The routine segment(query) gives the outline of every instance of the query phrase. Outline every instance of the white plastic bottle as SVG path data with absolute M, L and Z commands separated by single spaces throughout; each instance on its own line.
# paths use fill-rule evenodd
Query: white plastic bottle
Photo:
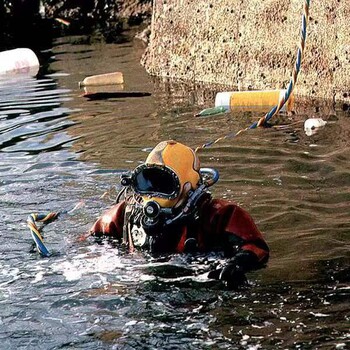
M 35 53 L 31 49 L 27 48 L 19 48 L 0 52 L 0 74 L 26 74 L 34 76 L 37 74 L 40 66 L 39 61 Z

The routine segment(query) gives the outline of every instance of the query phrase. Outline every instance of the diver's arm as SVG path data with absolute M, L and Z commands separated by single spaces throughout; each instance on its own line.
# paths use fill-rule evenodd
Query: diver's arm
M 235 256 L 239 261 L 239 265 L 241 265 L 245 273 L 265 266 L 269 258 L 269 248 L 262 235 L 249 213 L 240 207 L 236 205 L 229 218 L 225 227 L 225 232 L 240 239 L 241 243 L 237 248 Z
M 97 220 L 91 228 L 89 232 L 93 235 L 104 235 L 118 238 L 122 237 L 124 218 L 125 202 L 123 201 L 112 207 L 108 210 L 99 218 Z
M 213 227 L 215 227 L 214 234 L 222 238 L 223 247 L 228 256 L 228 258 L 222 267 L 211 272 L 208 276 L 210 278 L 220 279 L 226 281 L 229 286 L 234 288 L 246 282 L 245 273 L 265 266 L 269 258 L 269 249 L 261 233 L 258 229 L 249 213 L 240 207 L 233 203 L 221 200 L 213 200 L 213 208 L 215 208 L 214 214 L 211 215 Z

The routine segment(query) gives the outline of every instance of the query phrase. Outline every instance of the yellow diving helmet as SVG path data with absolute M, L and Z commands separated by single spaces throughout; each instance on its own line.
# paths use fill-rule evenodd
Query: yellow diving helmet
M 154 201 L 158 203 L 160 207 L 167 208 L 179 207 L 184 201 L 189 191 L 193 191 L 198 188 L 201 181 L 199 158 L 191 148 L 173 140 L 169 140 L 161 142 L 152 150 L 143 164 L 134 169 L 131 178 L 131 184 L 135 192 L 141 196 L 144 202 Z

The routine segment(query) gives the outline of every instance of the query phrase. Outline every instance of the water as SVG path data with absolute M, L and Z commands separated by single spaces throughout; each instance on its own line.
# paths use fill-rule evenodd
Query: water
M 138 62 L 144 48 L 138 43 L 85 45 L 81 38 L 58 39 L 52 50 L 50 59 L 38 78 L 0 79 L 0 205 L 1 209 L 0 302 L 0 349 L 327 349 L 344 349 L 350 346 L 349 317 L 349 233 L 350 229 L 349 112 L 326 101 L 299 101 L 295 115 L 275 118 L 276 125 L 287 124 L 286 128 L 250 130 L 233 139 L 226 139 L 199 152 L 203 166 L 216 167 L 220 172 L 220 181 L 213 189 L 213 195 L 235 201 L 251 212 L 271 248 L 271 258 L 267 268 L 249 274 L 250 288 L 240 291 L 228 291 L 219 283 L 205 279 L 211 257 L 174 256 L 169 262 L 154 263 L 144 254 L 127 255 L 112 243 L 79 239 L 102 212 L 112 204 L 120 174 L 143 161 L 149 150 L 161 140 L 173 138 L 194 147 L 250 125 L 260 117 L 260 113 L 233 113 L 207 118 L 195 118 L 194 114 L 211 104 L 216 91 L 191 84 L 167 83 L 148 77 Z M 150 96 L 87 100 L 78 85 L 86 76 L 122 70 L 125 80 L 125 91 L 151 92 Z M 45 243 L 54 254 L 49 258 L 41 258 L 35 251 L 25 220 L 30 213 L 68 210 L 82 200 L 86 204 L 71 215 L 66 215 L 44 228 Z M 313 115 L 328 121 L 326 126 L 311 136 L 304 135 L 303 122 Z

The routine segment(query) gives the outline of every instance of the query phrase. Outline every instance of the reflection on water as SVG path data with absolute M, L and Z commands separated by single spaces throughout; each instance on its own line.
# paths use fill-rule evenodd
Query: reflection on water
M 234 113 L 205 118 L 195 118 L 194 114 L 212 104 L 216 90 L 189 84 L 171 84 L 150 78 L 138 63 L 143 47 L 135 44 L 85 46 L 75 38 L 57 41 L 47 73 L 37 78 L 25 77 L 0 79 L 0 195 L 1 217 L 0 300 L 1 348 L 52 349 L 64 348 L 119 349 L 334 349 L 345 349 L 349 344 L 349 206 L 350 196 L 349 155 L 349 113 L 325 101 L 299 101 L 295 115 L 276 117 L 275 123 L 286 127 L 252 130 L 200 151 L 202 165 L 219 168 L 221 179 L 213 189 L 213 195 L 236 201 L 251 212 L 271 248 L 269 268 L 249 274 L 251 288 L 237 292 L 226 291 L 219 283 L 205 279 L 213 257 L 172 256 L 167 262 L 154 261 L 144 254 L 126 255 L 111 242 L 80 241 L 79 237 L 88 230 L 92 222 L 114 199 L 100 195 L 117 187 L 121 172 L 134 167 L 146 157 L 148 151 L 161 140 L 173 138 L 194 147 L 250 125 L 260 117 L 253 113 Z M 122 70 L 124 77 L 124 91 L 148 92 L 150 96 L 109 98 L 105 100 L 87 100 L 78 85 L 86 76 Z M 45 242 L 55 255 L 47 259 L 40 258 L 33 249 L 25 218 L 32 212 L 60 211 L 72 208 L 81 199 L 86 205 L 72 215 L 64 216 L 44 228 Z M 327 120 L 327 125 L 311 136 L 305 135 L 303 121 L 313 116 Z

